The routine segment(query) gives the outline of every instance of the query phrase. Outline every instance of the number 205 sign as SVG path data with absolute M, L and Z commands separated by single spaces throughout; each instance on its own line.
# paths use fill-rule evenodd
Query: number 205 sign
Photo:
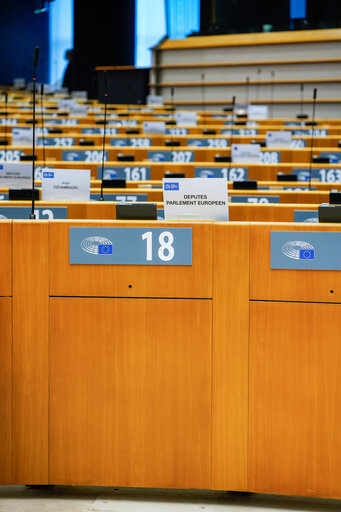
M 69 227 L 69 264 L 130 265 L 192 265 L 192 228 L 138 228 L 110 227 L 106 228 L 88 227 Z

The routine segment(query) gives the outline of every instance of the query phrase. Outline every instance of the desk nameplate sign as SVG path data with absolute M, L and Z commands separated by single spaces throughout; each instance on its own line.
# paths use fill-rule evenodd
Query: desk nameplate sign
M 165 220 L 197 220 L 228 221 L 228 201 L 227 178 L 214 178 L 210 179 L 202 178 L 163 178 L 163 192 Z
M 228 140 L 225 138 L 188 138 L 187 141 L 187 146 L 190 147 L 201 147 L 220 148 L 224 148 L 228 147 Z
M 96 134 L 103 135 L 104 133 L 104 128 L 102 127 L 98 127 L 100 128 L 82 128 L 81 131 L 82 134 Z M 106 127 L 106 135 L 117 135 L 118 131 L 118 129 L 116 128 L 110 128 Z
M 97 163 L 102 161 L 103 154 L 101 150 L 62 150 L 62 161 L 80 161 L 92 163 Z M 104 161 L 108 161 L 108 151 L 104 151 Z
M 146 121 L 142 123 L 143 133 L 146 134 L 165 134 L 166 127 L 165 122 L 159 121 Z
M 187 128 L 179 127 L 173 127 L 171 128 L 166 128 L 166 135 L 180 136 L 184 135 L 188 135 L 188 130 Z
M 334 164 L 336 163 L 340 163 L 341 161 L 341 152 L 321 152 L 320 155 L 320 157 L 326 157 L 330 159 L 330 163 Z
M 341 260 L 340 256 L 341 250 L 341 232 L 305 231 L 272 231 L 270 243 L 271 269 L 320 270 L 341 270 Z
M 133 147 L 141 147 L 143 148 L 152 146 L 152 142 L 151 138 L 137 137 L 132 138 L 128 137 L 120 138 L 114 138 L 110 139 L 110 145 L 115 147 L 119 146 L 120 147 L 126 146 Z
M 32 163 L 0 163 L 0 188 L 32 188 Z
M 19 128 L 12 128 L 12 146 L 32 147 L 33 133 L 33 128 L 21 128 L 17 127 Z
M 239 129 L 221 129 L 220 134 L 222 135 L 229 136 L 233 135 L 242 136 L 254 136 L 258 135 L 258 129 L 254 128 L 241 128 Z M 229 123 L 225 123 L 226 126 Z
M 177 150 L 169 151 L 148 151 L 148 160 L 154 162 L 164 162 L 162 161 L 179 163 L 194 162 L 194 152 L 186 150 Z
M 248 167 L 238 167 L 232 166 L 234 167 L 195 167 L 195 177 L 202 178 L 226 178 L 230 181 L 242 181 L 248 178 Z
M 39 137 L 37 143 L 38 146 L 43 146 L 43 145 L 47 146 L 62 147 L 67 147 L 74 146 L 75 144 L 75 139 L 72 137 L 47 137 L 43 138 Z
M 135 166 L 117 166 L 113 167 L 104 167 L 103 179 L 124 179 L 128 181 L 141 181 L 150 180 L 151 172 L 151 168 L 144 166 L 139 167 Z M 101 180 L 102 167 L 97 167 L 97 178 Z
M 196 112 L 188 111 L 177 111 L 174 116 L 177 124 L 179 126 L 196 126 L 197 124 L 197 114 Z
M 318 223 L 318 211 L 316 210 L 295 210 L 294 213 L 294 222 Z
M 277 131 L 267 131 L 266 134 L 266 146 L 269 148 L 280 147 L 287 148 L 291 147 L 292 138 L 292 134 L 291 131 L 279 130 Z
M 171 228 L 131 227 L 127 228 L 119 227 L 69 227 L 69 264 L 132 265 L 181 265 L 192 266 L 192 228 Z
M 34 211 L 36 218 L 41 220 L 60 219 L 67 219 L 67 207 L 49 207 L 36 207 Z M 29 219 L 31 212 L 31 207 L 26 207 L 17 206 L 1 207 L 0 205 L 0 219 Z
M 90 201 L 90 170 L 80 169 L 55 169 L 51 171 L 43 171 L 42 180 L 42 200 L 49 201 Z
M 232 163 L 250 163 L 259 164 L 261 161 L 261 152 L 259 144 L 232 144 L 231 149 Z

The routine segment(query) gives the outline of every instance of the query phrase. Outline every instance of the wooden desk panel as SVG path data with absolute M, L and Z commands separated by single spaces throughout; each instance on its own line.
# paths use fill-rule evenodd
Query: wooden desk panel
M 186 297 L 197 298 L 212 297 L 212 223 L 206 222 L 190 223 L 162 223 L 138 221 L 134 222 L 108 222 L 84 221 L 72 222 L 56 221 L 50 224 L 50 265 L 51 269 L 50 286 L 50 295 L 57 296 L 95 296 L 128 297 Z M 69 265 L 69 230 L 70 226 L 142 227 L 191 227 L 193 235 L 192 246 L 193 262 L 192 266 L 176 266 L 171 268 L 167 266 L 121 265 Z
M 51 335 L 50 436 L 50 465 L 49 484 L 187 488 L 210 488 L 211 454 L 211 340 L 212 317 L 210 300 L 63 298 L 52 298 L 50 302 L 51 312 L 50 331 Z
M 0 476 L 0 485 L 13 484 L 12 471 L 12 429 L 13 425 L 12 416 L 12 299 L 1 297 L 0 300 L 0 359 L 1 363 L 0 380 Z
M 280 224 L 255 224 L 250 226 L 250 299 L 255 300 L 307 301 L 316 302 L 341 302 L 341 272 L 333 271 L 293 270 L 277 269 L 273 271 L 270 267 L 270 231 L 340 231 L 339 226 L 330 224 L 318 225 L 302 223 L 289 224 L 282 223 Z
M 340 432 L 341 428 L 341 304 L 274 303 L 255 302 L 250 304 L 250 383 L 249 490 L 257 492 L 341 498 L 340 464 L 341 456 Z
M 0 296 L 12 296 L 12 221 L 1 220 L 0 223 L 0 260 L 1 264 L 0 269 Z

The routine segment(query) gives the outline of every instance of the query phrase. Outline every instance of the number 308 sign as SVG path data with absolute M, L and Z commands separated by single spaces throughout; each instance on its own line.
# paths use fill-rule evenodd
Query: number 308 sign
M 137 228 L 109 227 L 105 228 L 89 227 L 69 227 L 69 264 L 147 265 L 192 265 L 192 228 Z

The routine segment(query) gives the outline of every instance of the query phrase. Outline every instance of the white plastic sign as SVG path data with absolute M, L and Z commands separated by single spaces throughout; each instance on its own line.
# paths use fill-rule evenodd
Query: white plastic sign
M 163 178 L 163 185 L 164 213 L 166 220 L 187 220 L 191 221 L 196 220 L 224 221 L 228 221 L 228 199 L 227 178 L 213 178 L 209 179 L 203 178 Z
M 252 163 L 259 164 L 261 160 L 261 146 L 258 144 L 232 144 L 231 149 L 232 163 Z
M 42 178 L 42 200 L 49 201 L 90 201 L 90 170 L 76 169 L 54 169 L 47 171 L 43 171 Z
M 260 120 L 267 119 L 268 117 L 268 106 L 264 105 L 248 105 L 247 110 L 248 119 L 253 120 Z
M 291 147 L 292 138 L 292 134 L 291 131 L 288 131 L 281 130 L 277 131 L 267 131 L 266 136 L 266 145 L 268 148 L 287 147 L 287 148 Z
M 32 188 L 32 163 L 0 163 L 0 188 Z
M 149 106 L 158 107 L 162 107 L 163 105 L 163 96 L 161 95 L 147 95 L 147 105 Z
M 12 128 L 12 146 L 30 147 L 32 146 L 33 136 L 33 128 Z
M 142 127 L 143 125 L 143 133 L 146 134 L 165 134 L 165 122 L 153 121 L 144 121 Z
M 179 111 L 175 113 L 175 117 L 177 125 L 180 126 L 196 126 L 197 124 L 197 114 L 196 112 L 188 111 Z

